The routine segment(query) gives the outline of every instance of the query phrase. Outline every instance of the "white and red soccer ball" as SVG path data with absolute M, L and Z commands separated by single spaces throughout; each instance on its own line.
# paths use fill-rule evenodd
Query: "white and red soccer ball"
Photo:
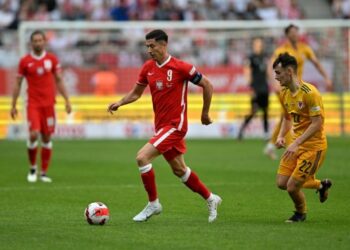
M 109 219 L 109 210 L 107 206 L 101 202 L 92 202 L 94 203 L 90 203 L 85 210 L 84 214 L 87 222 L 91 225 L 102 225 L 106 224 Z

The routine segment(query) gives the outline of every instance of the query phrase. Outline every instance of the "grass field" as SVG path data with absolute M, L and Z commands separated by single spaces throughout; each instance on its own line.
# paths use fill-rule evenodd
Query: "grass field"
M 334 182 L 328 202 L 320 204 L 314 190 L 306 190 L 307 202 L 309 211 L 307 221 L 299 224 L 285 224 L 284 220 L 292 214 L 293 206 L 287 194 L 275 187 L 275 174 L 278 162 L 270 161 L 262 155 L 263 141 L 249 140 L 238 143 L 232 140 L 188 140 L 187 163 L 211 189 L 224 199 L 219 211 L 218 221 L 208 225 L 206 203 L 196 194 L 191 192 L 173 175 L 163 159 L 159 159 L 154 162 L 159 194 L 163 207 L 163 213 L 144 223 L 134 223 L 131 218 L 144 207 L 147 200 L 134 159 L 137 151 L 146 141 L 139 140 L 101 141 L 54 141 L 54 152 L 52 164 L 49 173 L 55 182 L 50 184 L 26 182 L 27 166 L 25 141 L 0 141 L 0 199 L 1 203 L 0 216 L 0 249 L 319 249 L 350 249 L 350 198 L 349 139 L 329 138 L 329 150 L 323 167 L 318 174 L 318 178 L 330 177 Z M 110 207 L 111 219 L 106 226 L 89 226 L 84 219 L 83 212 L 87 204 L 93 201 L 102 201 Z

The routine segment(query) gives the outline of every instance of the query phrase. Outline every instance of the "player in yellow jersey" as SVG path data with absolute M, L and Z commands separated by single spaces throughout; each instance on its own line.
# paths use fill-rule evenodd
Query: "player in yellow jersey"
M 297 72 L 298 79 L 302 79 L 303 71 L 304 64 L 306 59 L 311 61 L 319 72 L 324 78 L 328 89 L 331 89 L 332 83 L 316 56 L 311 47 L 309 47 L 306 43 L 299 41 L 299 28 L 292 24 L 285 28 L 285 34 L 287 38 L 287 41 L 275 50 L 272 56 L 271 60 L 271 64 L 276 59 L 279 54 L 287 52 L 296 59 L 298 67 L 298 74 Z M 276 159 L 276 150 L 274 145 L 281 126 L 282 117 L 279 122 L 275 127 L 270 140 L 266 146 L 264 152 L 267 155 L 272 159 Z M 287 132 L 286 137 L 286 144 L 288 145 L 291 141 L 291 134 Z M 276 91 L 279 96 L 279 86 L 276 86 Z
M 327 142 L 324 130 L 324 110 L 321 96 L 317 89 L 312 85 L 304 82 L 297 76 L 298 66 L 295 58 L 287 53 L 283 53 L 278 56 L 273 63 L 273 68 L 276 75 L 276 79 L 280 84 L 281 88 L 280 95 L 284 112 L 281 128 L 276 141 L 276 148 L 287 147 L 281 159 L 276 179 L 278 187 L 288 192 L 294 203 L 296 211 L 286 222 L 298 222 L 306 220 L 306 207 L 305 196 L 301 189 L 304 187 L 317 189 L 321 203 L 328 199 L 328 190 L 332 185 L 331 181 L 327 179 L 320 181 L 315 179 L 315 174 L 320 167 L 324 159 L 327 148 Z M 286 146 L 285 135 L 292 129 L 293 133 L 293 142 L 288 146 Z

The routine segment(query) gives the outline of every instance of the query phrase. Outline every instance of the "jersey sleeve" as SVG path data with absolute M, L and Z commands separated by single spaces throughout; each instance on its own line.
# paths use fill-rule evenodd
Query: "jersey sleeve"
M 305 96 L 306 102 L 307 107 L 308 107 L 310 117 L 311 116 L 315 116 L 322 115 L 322 111 L 323 107 L 321 96 L 319 93 L 314 90 L 310 92 Z
M 182 73 L 185 79 L 186 80 L 190 81 L 195 84 L 198 84 L 202 78 L 202 74 L 195 68 L 196 67 L 190 64 L 185 62 L 181 62 L 180 66 L 180 70 Z
M 137 84 L 141 85 L 146 86 L 148 85 L 147 72 L 148 72 L 147 68 L 147 64 L 144 64 L 139 74 Z
M 61 65 L 58 59 L 55 55 L 52 55 L 52 57 L 53 69 L 52 69 L 54 74 L 62 72 L 61 71 Z
M 311 47 L 305 44 L 305 49 L 304 47 L 305 54 L 307 59 L 311 59 L 311 58 L 315 57 L 315 54 Z

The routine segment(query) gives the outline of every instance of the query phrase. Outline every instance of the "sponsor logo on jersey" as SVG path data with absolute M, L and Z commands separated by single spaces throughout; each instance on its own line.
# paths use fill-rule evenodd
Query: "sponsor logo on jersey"
M 162 80 L 157 80 L 156 83 L 156 87 L 158 90 L 162 90 L 163 88 L 163 84 Z
M 42 67 L 38 67 L 37 69 L 37 73 L 38 75 L 42 75 L 44 73 L 44 69 Z
M 52 63 L 51 60 L 47 59 L 45 59 L 44 62 L 44 67 L 46 71 L 51 71 L 52 67 Z
M 171 82 L 167 82 L 166 85 L 167 88 L 171 88 L 173 85 L 173 83 Z

